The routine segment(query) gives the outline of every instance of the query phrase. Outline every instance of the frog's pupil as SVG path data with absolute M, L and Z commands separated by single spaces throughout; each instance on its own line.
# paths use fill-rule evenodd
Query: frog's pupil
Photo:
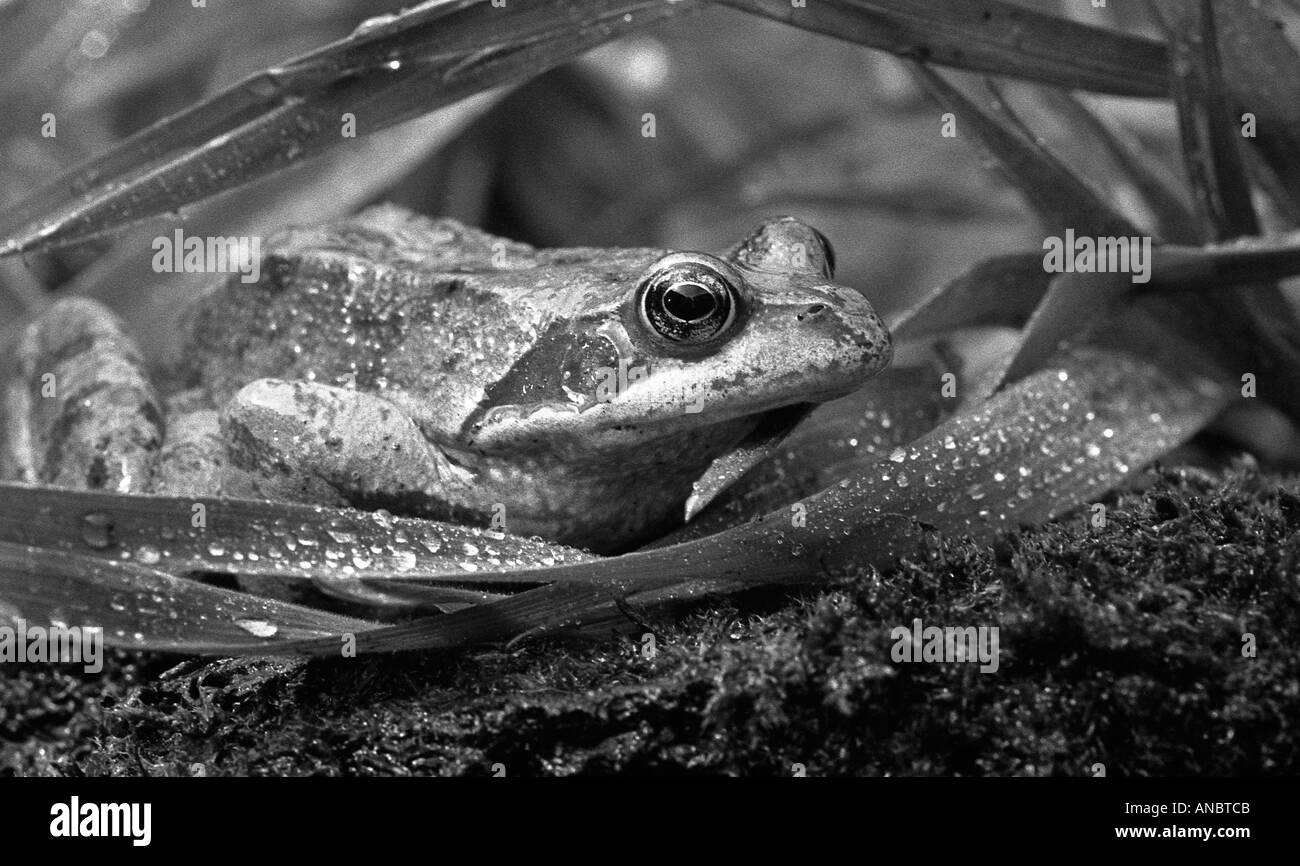
M 704 287 L 696 283 L 683 282 L 671 286 L 665 293 L 662 301 L 665 311 L 678 320 L 692 322 L 706 318 L 715 312 L 717 304 L 712 294 Z

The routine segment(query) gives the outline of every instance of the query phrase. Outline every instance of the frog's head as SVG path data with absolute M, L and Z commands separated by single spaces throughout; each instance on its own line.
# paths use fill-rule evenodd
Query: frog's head
M 603 266 L 605 282 L 586 292 L 571 311 L 556 311 L 552 329 L 494 390 L 472 431 L 476 447 L 497 451 L 514 446 L 533 453 L 539 446 L 567 456 L 633 454 L 662 458 L 663 447 L 688 448 L 704 465 L 779 413 L 789 419 L 800 409 L 851 393 L 889 364 L 892 340 L 884 324 L 860 292 L 833 283 L 834 257 L 830 244 L 818 231 L 795 218 L 770 219 L 737 246 L 719 255 L 692 252 L 634 251 L 616 267 Z

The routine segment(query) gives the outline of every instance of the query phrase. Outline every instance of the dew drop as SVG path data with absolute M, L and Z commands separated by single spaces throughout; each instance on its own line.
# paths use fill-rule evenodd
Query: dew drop
M 81 522 L 81 537 L 86 545 L 97 550 L 107 549 L 115 544 L 113 523 L 107 514 L 99 512 L 84 515 Z
M 256 637 L 263 638 L 268 638 L 274 636 L 278 631 L 278 626 L 272 623 L 262 620 L 237 620 L 235 624 Z

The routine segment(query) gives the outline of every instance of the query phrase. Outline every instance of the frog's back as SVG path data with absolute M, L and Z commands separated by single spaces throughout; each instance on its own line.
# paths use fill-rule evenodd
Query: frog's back
M 320 227 L 288 229 L 268 239 L 258 280 L 247 284 L 236 274 L 198 301 L 187 322 L 192 350 L 181 366 L 179 387 L 200 386 L 210 404 L 220 407 L 243 386 L 259 378 L 301 379 L 382 393 L 407 409 L 428 433 L 450 439 L 456 432 L 451 419 L 464 419 L 484 398 L 484 386 L 503 377 L 517 358 L 557 324 L 617 306 L 628 285 L 659 250 L 537 249 L 445 218 L 430 219 L 387 204 Z

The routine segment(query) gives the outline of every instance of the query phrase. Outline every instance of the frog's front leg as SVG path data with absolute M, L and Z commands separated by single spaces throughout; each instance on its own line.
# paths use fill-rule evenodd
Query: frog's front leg
M 11 377 L 0 394 L 0 476 L 60 486 L 127 492 L 145 491 L 163 438 L 164 425 L 157 398 L 136 345 L 123 332 L 117 318 L 101 304 L 86 298 L 66 298 L 49 307 L 23 331 L 7 369 L 0 373 Z
M 299 380 L 258 379 L 240 390 L 222 412 L 221 428 L 226 447 L 223 492 L 236 496 L 432 513 L 443 504 L 460 500 L 456 492 L 471 485 L 470 474 L 449 462 L 444 454 L 424 437 L 414 421 L 395 405 L 374 394 Z

